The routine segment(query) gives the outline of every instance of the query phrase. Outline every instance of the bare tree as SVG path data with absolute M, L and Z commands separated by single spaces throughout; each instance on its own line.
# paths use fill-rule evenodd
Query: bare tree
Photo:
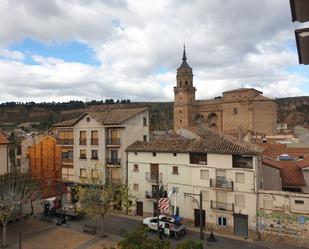
M 2 247 L 7 247 L 6 234 L 6 227 L 9 220 L 14 217 L 17 212 L 18 204 L 25 204 L 32 199 L 35 194 L 38 190 L 38 186 L 37 181 L 27 174 L 9 173 L 0 176 L 0 220 L 2 224 Z
M 89 182 L 82 187 L 79 188 L 79 196 L 81 204 L 85 211 L 89 216 L 95 217 L 99 217 L 101 222 L 101 237 L 106 237 L 105 230 L 105 217 L 107 213 L 113 209 L 115 205 L 119 205 L 119 203 L 122 203 L 123 198 L 128 195 L 124 192 L 126 187 L 119 185 L 103 185 L 102 181 L 98 178 L 91 178 Z M 127 200 L 124 200 L 125 204 Z

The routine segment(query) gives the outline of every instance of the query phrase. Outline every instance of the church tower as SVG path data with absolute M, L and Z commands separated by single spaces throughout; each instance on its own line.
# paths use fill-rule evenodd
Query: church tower
M 184 47 L 182 60 L 182 64 L 180 66 L 177 70 L 177 74 L 176 79 L 177 85 L 174 89 L 174 129 L 175 131 L 181 128 L 185 128 L 193 125 L 193 117 L 194 109 L 195 95 L 196 89 L 193 85 L 193 77 L 192 68 L 188 65 L 187 61 L 186 52 Z

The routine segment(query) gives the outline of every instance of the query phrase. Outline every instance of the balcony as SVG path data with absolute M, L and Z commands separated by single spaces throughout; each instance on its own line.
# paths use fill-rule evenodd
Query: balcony
M 86 145 L 87 143 L 87 139 L 85 138 L 80 138 L 79 141 L 79 145 Z
M 110 167 L 120 167 L 121 165 L 121 159 L 119 158 L 107 158 L 106 161 L 107 166 Z
M 67 163 L 72 164 L 73 162 L 73 158 L 62 158 L 62 163 Z
M 123 184 L 122 179 L 120 178 L 106 178 L 106 185 L 119 185 Z
M 121 139 L 119 138 L 106 138 L 106 145 L 109 146 L 120 146 L 121 144 Z
M 73 147 L 74 143 L 74 139 L 60 139 L 60 138 L 57 140 L 59 145 L 72 145 Z
M 154 173 L 146 172 L 145 177 L 147 181 L 155 183 L 157 182 L 157 178 L 158 178 L 158 181 L 161 182 L 162 182 L 162 173 L 159 173 L 159 175 Z
M 99 140 L 96 138 L 91 138 L 91 145 L 99 145 Z
M 234 212 L 234 204 L 221 202 L 213 201 L 211 199 L 211 209 L 219 210 L 221 211 Z
M 145 198 L 148 199 L 164 198 L 167 198 L 167 192 L 162 190 L 158 190 L 160 191 L 145 191 Z
M 223 178 L 218 178 L 214 179 L 210 179 L 210 187 L 215 188 L 221 189 L 228 190 L 232 191 L 234 186 L 233 183 L 233 181 L 229 179 Z

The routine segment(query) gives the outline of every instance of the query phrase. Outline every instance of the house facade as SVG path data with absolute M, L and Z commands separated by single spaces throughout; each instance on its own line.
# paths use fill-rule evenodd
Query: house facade
M 177 203 L 175 208 L 173 198 L 170 198 L 170 215 L 176 207 L 177 213 L 187 221 L 199 227 L 199 208 L 195 201 L 199 202 L 198 196 L 196 201 L 189 197 L 185 197 L 185 193 L 198 194 L 202 191 L 203 222 L 207 228 L 229 234 L 245 237 L 255 237 L 257 224 L 256 216 L 257 206 L 257 169 L 259 165 L 259 152 L 253 148 L 233 141 L 214 131 L 208 130 L 207 139 L 187 139 L 183 138 L 169 139 L 160 139 L 149 142 L 136 142 L 128 147 L 128 184 L 135 201 L 135 211 L 137 215 L 147 216 L 156 214 L 157 204 L 157 195 L 164 197 L 174 188 L 178 188 Z M 159 186 L 155 183 L 158 175 Z
M 0 134 L 0 162 L 1 160 L 0 169 L 0 175 L 11 172 L 10 171 L 10 167 L 9 152 L 9 142 L 6 137 L 1 131 Z
M 77 119 L 65 121 L 54 125 L 54 134 L 57 138 L 62 151 L 62 178 L 69 183 L 81 183 L 90 177 L 101 177 L 103 183 L 115 183 L 113 184 L 125 183 L 127 174 L 126 169 L 126 157 L 125 148 L 130 144 L 137 140 L 149 141 L 149 116 L 148 109 L 144 108 L 131 108 L 127 109 L 113 109 L 101 112 L 87 112 Z

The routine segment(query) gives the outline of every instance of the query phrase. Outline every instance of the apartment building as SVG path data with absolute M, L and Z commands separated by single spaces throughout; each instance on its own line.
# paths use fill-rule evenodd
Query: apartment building
M 203 223 L 209 228 L 225 233 L 245 237 L 252 237 L 256 236 L 257 186 L 257 172 L 260 162 L 260 152 L 254 147 L 248 144 L 236 142 L 231 138 L 210 129 L 204 129 L 203 138 L 195 139 L 181 138 L 159 139 L 149 142 L 137 141 L 127 148 L 128 158 L 128 182 L 131 193 L 136 201 L 134 210 L 137 215 L 146 216 L 155 214 L 157 207 L 156 197 L 166 197 L 173 187 L 178 188 L 177 207 L 170 206 L 170 214 L 176 208 L 178 214 L 189 222 L 193 222 L 195 226 L 199 226 L 199 208 L 195 200 L 189 197 L 185 197 L 184 193 L 198 194 L 202 191 Z M 158 176 L 159 186 L 155 183 Z
M 113 109 L 101 112 L 88 112 L 76 119 L 63 122 L 54 125 L 54 133 L 58 140 L 62 150 L 62 175 L 63 179 L 69 182 L 81 183 L 90 177 L 101 177 L 104 183 L 115 183 L 113 184 L 125 183 L 126 175 L 126 155 L 125 148 L 136 140 L 149 141 L 149 114 L 147 108 L 128 108 L 126 109 Z
M 0 134 L 0 162 L 1 160 L 0 169 L 0 175 L 10 172 L 10 168 L 9 151 L 9 142 L 6 137 L 1 131 Z

